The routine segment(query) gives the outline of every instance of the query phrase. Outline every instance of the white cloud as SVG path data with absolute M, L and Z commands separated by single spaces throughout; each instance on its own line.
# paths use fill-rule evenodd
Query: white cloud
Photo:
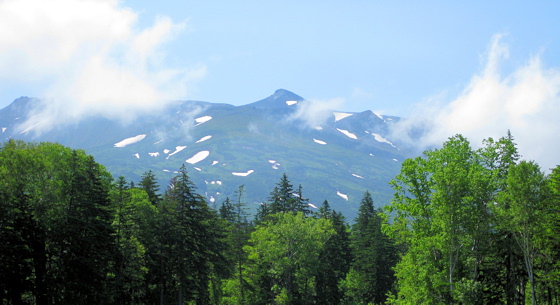
M 334 109 L 340 109 L 344 104 L 345 100 L 341 98 L 333 98 L 335 99 L 321 100 L 306 100 L 301 102 L 297 104 L 297 108 L 295 112 L 288 117 L 288 120 L 298 120 L 303 122 L 306 126 L 306 127 L 313 128 L 324 124 L 329 117 L 333 116 Z
M 205 73 L 205 66 L 192 69 L 171 69 L 164 66 L 165 55 L 160 47 L 185 28 L 186 23 L 175 23 L 166 17 L 158 17 L 151 27 L 140 29 L 137 22 L 138 14 L 120 4 L 115 0 L 3 0 L 0 4 L 0 79 L 14 81 L 24 86 L 43 88 L 41 97 L 45 102 L 45 109 L 33 119 L 41 118 L 43 126 L 51 123 L 55 114 L 58 121 L 73 121 L 89 115 L 101 115 L 127 121 L 140 112 L 151 111 L 170 101 L 185 98 L 189 81 L 203 77 Z
M 500 63 L 507 59 L 509 50 L 507 45 L 501 41 L 501 36 L 496 35 L 493 39 L 487 55 L 485 67 L 481 73 L 474 76 L 464 90 L 454 99 L 446 104 L 441 97 L 431 98 L 417 108 L 416 115 L 397 125 L 394 131 L 396 136 L 402 137 L 416 127 L 425 127 L 428 131 L 419 140 L 424 146 L 439 145 L 449 137 L 458 133 L 467 136 L 473 145 L 479 145 L 483 139 L 490 137 L 498 138 L 506 135 L 507 129 L 511 130 L 523 159 L 536 160 L 545 170 L 560 164 L 560 143 L 558 139 L 560 128 L 558 121 L 560 114 L 560 68 L 544 68 L 538 55 L 531 58 L 526 63 L 504 77 L 500 71 Z

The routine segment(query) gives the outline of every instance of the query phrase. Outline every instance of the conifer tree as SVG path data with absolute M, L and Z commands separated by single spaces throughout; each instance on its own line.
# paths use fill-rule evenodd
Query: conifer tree
M 381 231 L 382 219 L 380 211 L 376 211 L 373 204 L 373 200 L 369 192 L 366 192 L 360 204 L 358 215 L 355 223 L 352 227 L 351 241 L 353 258 L 350 270 L 342 286 L 346 289 L 346 301 L 358 303 L 370 303 L 379 304 L 384 303 L 387 297 L 387 293 L 391 290 L 394 279 L 392 268 L 396 263 L 396 249 L 393 242 Z
M 349 231 L 342 215 L 331 209 L 327 200 L 325 200 L 319 210 L 319 217 L 330 220 L 332 224 L 334 231 L 333 235 L 327 240 L 319 257 L 320 265 L 317 269 L 316 282 L 316 304 L 339 304 L 344 297 L 344 293 L 339 284 L 346 276 L 350 267 L 351 260 L 350 237 Z
M 142 175 L 140 183 L 139 182 L 139 187 L 143 189 L 148 195 L 151 203 L 155 205 L 157 205 L 161 199 L 161 197 L 159 193 L 160 188 L 155 175 L 152 171 L 153 170 L 149 170 Z

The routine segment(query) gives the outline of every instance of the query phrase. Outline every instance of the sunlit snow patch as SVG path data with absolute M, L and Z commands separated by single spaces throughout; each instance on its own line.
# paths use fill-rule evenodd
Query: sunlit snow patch
M 210 152 L 208 151 L 201 151 L 197 153 L 192 157 L 190 158 L 185 161 L 186 163 L 195 164 L 203 160 L 207 157 L 209 156 Z
M 313 128 L 317 130 L 321 130 L 324 129 L 320 126 L 317 126 Z
M 138 159 L 140 159 L 140 157 L 139 153 L 135 153 L 134 156 Z
M 334 112 L 333 111 L 333 115 L 335 116 L 335 122 L 341 120 L 345 118 L 354 115 L 350 113 Z
M 201 171 L 201 169 L 197 167 L 194 167 L 195 170 L 200 171 Z
M 286 104 L 289 106 L 299 103 L 298 102 L 293 100 L 291 101 L 286 101 Z
M 167 159 L 171 156 L 178 153 L 179 152 L 185 149 L 188 146 L 176 146 L 176 147 L 175 151 L 169 154 L 166 159 Z
M 158 144 L 164 141 L 163 139 L 160 140 L 154 143 L 155 144 L 153 145 Z
M 383 120 L 383 117 L 379 114 L 375 112 L 372 111 L 372 113 L 378 117 L 379 118 Z
M 220 162 L 216 160 L 214 160 L 211 165 L 212 165 L 212 166 L 217 164 Z
M 210 116 L 205 116 L 197 118 L 196 117 L 195 122 L 198 123 L 194 126 L 197 126 L 206 122 L 212 119 L 212 117 Z
M 4 133 L 5 132 L 7 128 L 6 127 L 2 127 L 2 133 Z
M 268 160 L 268 162 L 272 164 L 276 163 L 276 161 L 274 160 Z
M 341 129 L 337 128 L 338 131 L 353 139 L 358 139 L 356 135 L 346 130 Z
M 348 196 L 345 194 L 341 193 L 338 191 L 337 190 L 337 195 L 344 199 L 348 201 Z
M 382 143 L 386 143 L 394 147 L 397 147 L 394 145 L 389 141 L 380 135 L 375 133 L 372 133 L 373 137 L 374 135 L 375 140 Z
M 156 152 L 152 153 L 148 153 L 150 156 L 155 157 L 159 156 L 159 152 Z
M 356 174 L 352 174 L 352 176 L 362 179 L 365 179 L 361 176 Z
M 327 143 L 323 141 L 315 139 L 314 137 L 313 140 L 314 142 L 322 145 L 326 145 Z
M 169 149 L 165 149 L 162 151 L 166 154 L 167 154 L 171 151 Z
M 310 203 L 308 203 L 309 206 L 315 209 L 317 209 L 317 208 L 314 204 Z
M 127 138 L 119 142 L 114 144 L 114 147 L 124 147 L 131 144 L 138 142 L 142 140 L 146 137 L 146 134 L 141 134 L 134 137 Z
M 391 160 L 398 162 L 398 160 L 394 158 L 394 159 Z
M 215 202 L 215 198 L 212 196 L 210 196 L 209 200 L 212 204 L 213 203 Z
M 249 170 L 246 172 L 232 172 L 232 175 L 239 176 L 247 176 L 253 173 L 255 171 L 253 170 Z
M 213 137 L 210 135 L 203 137 L 194 143 L 199 143 L 210 139 L 211 138 Z

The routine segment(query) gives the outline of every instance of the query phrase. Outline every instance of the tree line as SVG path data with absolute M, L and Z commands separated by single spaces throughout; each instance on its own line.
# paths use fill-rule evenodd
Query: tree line
M 395 192 L 392 202 L 384 208 L 375 208 L 373 199 L 367 191 L 360 202 L 358 216 L 351 224 L 325 200 L 319 209 L 311 211 L 301 185 L 295 188 L 285 173 L 253 216 L 244 200 L 244 185 L 213 210 L 197 191 L 183 165 L 162 193 L 152 170 L 144 173 L 139 182 L 127 182 L 122 176 L 115 179 L 88 154 L 53 143 L 29 143 L 11 140 L 0 146 L 0 297 L 2 304 L 528 304 L 558 304 L 560 300 L 560 166 L 546 176 L 535 162 L 521 161 L 510 133 L 499 140 L 488 139 L 476 151 L 461 134 L 450 138 L 441 148 L 427 151 L 422 156 L 404 161 L 400 173 L 390 182 Z

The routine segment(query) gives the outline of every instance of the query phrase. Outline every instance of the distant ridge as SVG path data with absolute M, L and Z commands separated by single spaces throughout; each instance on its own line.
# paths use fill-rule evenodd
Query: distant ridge
M 266 200 L 282 174 L 286 173 L 293 184 L 303 186 L 303 194 L 315 206 L 319 206 L 326 198 L 333 208 L 344 213 L 349 220 L 355 217 L 363 192 L 369 190 L 378 206 L 388 203 L 392 195 L 388 182 L 398 173 L 402 161 L 412 155 L 405 148 L 398 146 L 398 139 L 390 138 L 390 126 L 401 118 L 390 116 L 380 116 L 369 110 L 357 113 L 333 110 L 325 120 L 316 126 L 303 126 L 301 120 L 290 119 L 306 99 L 285 89 L 278 89 L 270 96 L 258 101 L 241 106 L 195 101 L 185 101 L 170 107 L 160 114 L 145 115 L 128 124 L 100 117 L 84 119 L 78 123 L 52 129 L 42 133 L 18 132 L 16 127 L 38 103 L 30 103 L 33 99 L 22 97 L 0 111 L 0 138 L 4 141 L 12 138 L 30 141 L 50 141 L 85 150 L 117 177 L 123 175 L 128 180 L 137 181 L 144 172 L 152 170 L 159 179 L 163 191 L 176 170 L 184 164 L 188 168 L 193 182 L 210 203 L 217 206 L 228 196 L 232 196 L 239 185 L 245 185 L 246 193 L 245 199 L 253 209 Z

